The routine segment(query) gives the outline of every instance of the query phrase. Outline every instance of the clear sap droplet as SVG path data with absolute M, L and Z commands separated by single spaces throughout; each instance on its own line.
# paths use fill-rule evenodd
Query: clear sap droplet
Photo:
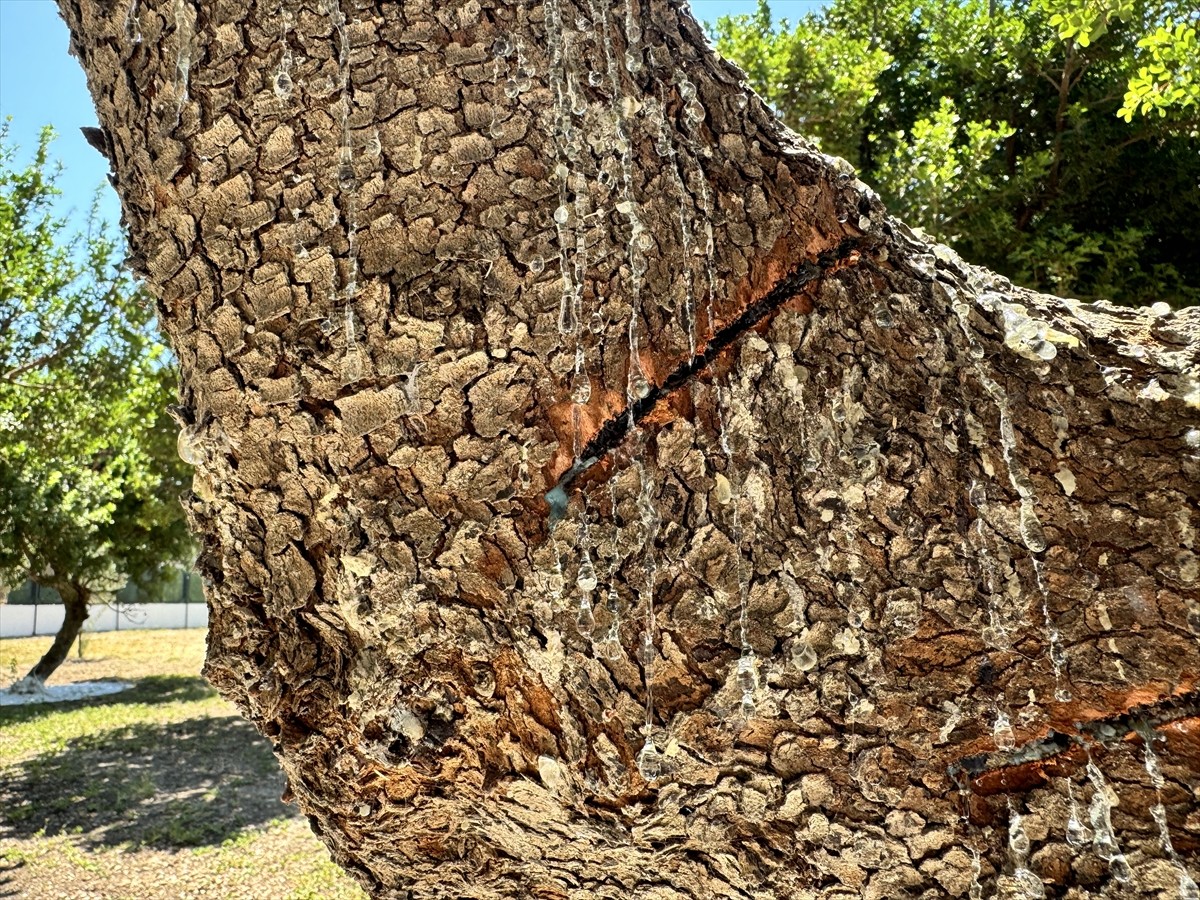
M 285 99 L 291 95 L 293 88 L 293 84 L 292 79 L 287 72 L 281 70 L 276 73 L 273 80 L 273 89 L 278 98 Z
M 619 595 L 615 588 L 610 587 L 605 598 L 605 610 L 615 616 L 619 611 Z
M 561 205 L 553 212 L 553 219 L 557 224 L 564 225 L 570 220 L 570 209 L 565 205 Z
M 368 156 L 377 157 L 381 155 L 382 149 L 380 138 L 376 131 L 368 141 L 365 147 L 365 151 Z
M 185 427 L 179 432 L 177 443 L 178 454 L 183 461 L 189 465 L 199 465 L 204 462 L 206 455 L 201 447 L 198 432 L 194 427 Z
M 1044 900 L 1046 895 L 1043 882 L 1036 874 L 1026 867 L 1020 867 L 1014 871 L 1013 877 L 1019 892 L 1017 896 L 1022 900 Z
M 742 656 L 738 662 L 736 673 L 736 682 L 739 689 L 744 693 L 753 692 L 757 685 L 757 681 L 754 664 L 753 656 L 748 654 Z
M 831 161 L 833 169 L 837 173 L 839 180 L 844 182 L 849 180 L 849 178 L 855 175 L 855 170 L 852 164 L 843 158 L 837 157 L 832 157 Z
M 593 88 L 601 86 L 603 79 L 603 74 L 599 71 L 593 70 L 588 72 L 588 84 Z
M 520 87 L 516 79 L 510 76 L 504 83 L 503 91 L 506 97 L 513 99 L 517 97 L 520 93 Z
M 816 666 L 818 659 L 817 655 L 811 643 L 807 637 L 796 638 L 792 646 L 791 657 L 793 665 L 801 672 L 808 672 Z
M 894 319 L 890 309 L 886 303 L 881 302 L 875 306 L 874 315 L 874 320 L 876 325 L 881 328 L 891 328 L 894 324 Z
M 741 715 L 747 719 L 751 717 L 755 714 L 755 706 L 753 692 L 748 691 L 743 693 L 739 708 Z
M 988 488 L 986 488 L 978 481 L 972 481 L 970 490 L 967 491 L 967 498 L 976 509 L 982 508 L 984 503 L 988 502 Z
M 1120 883 L 1125 884 L 1132 880 L 1132 871 L 1126 858 L 1123 853 L 1118 853 L 1109 860 L 1110 871 L 1113 877 Z
M 1072 809 L 1066 825 L 1066 841 L 1071 848 L 1079 849 L 1085 846 L 1091 839 L 1090 831 L 1080 819 L 1076 811 Z
M 1179 886 L 1179 890 L 1180 900 L 1200 900 L 1200 889 L 1187 871 L 1180 873 Z
M 577 585 L 581 592 L 588 594 L 596 588 L 598 582 L 596 572 L 589 553 L 585 549 L 577 576 Z
M 350 384 L 359 380 L 363 377 L 364 368 L 362 354 L 359 350 L 355 349 L 348 352 L 343 359 L 341 367 L 341 373 L 344 384 Z
M 1024 828 L 1021 816 L 1014 813 L 1009 826 L 1009 845 L 1012 852 L 1022 858 L 1026 856 L 1030 849 L 1030 840 Z
M 1003 751 L 1012 750 L 1016 744 L 1015 737 L 1008 714 L 1001 710 L 997 715 L 993 729 L 994 740 L 998 749 Z
M 640 51 L 630 49 L 626 51 L 624 59 L 626 70 L 632 74 L 636 74 L 641 71 L 643 64 L 642 55 Z
M 633 397 L 638 400 L 643 399 L 649 395 L 651 391 L 651 386 L 645 377 L 639 374 L 631 378 L 630 387 L 630 391 Z
M 539 255 L 534 255 L 528 262 L 527 266 L 530 272 L 536 276 L 542 273 L 545 267 L 545 260 Z
M 1045 361 L 1053 360 L 1057 354 L 1057 350 L 1055 346 L 1052 342 L 1043 340 L 1035 340 L 1030 344 L 1030 348 L 1037 357 Z
M 1040 522 L 1036 514 L 1033 503 L 1032 498 L 1026 498 L 1021 501 L 1020 514 L 1020 530 L 1022 539 L 1027 548 L 1034 553 L 1040 553 L 1046 549 L 1046 539 Z
M 580 372 L 573 377 L 572 383 L 571 398 L 574 403 L 582 405 L 586 404 L 590 401 L 592 390 L 590 377 L 586 373 Z
M 1059 639 L 1057 632 L 1053 632 L 1051 636 L 1050 654 L 1052 665 L 1058 670 L 1066 669 L 1067 661 L 1067 654 Z
M 559 321 L 558 325 L 560 333 L 564 335 L 573 335 L 577 333 L 579 326 L 573 293 L 564 293 L 561 299 Z
M 872 220 L 867 216 L 860 216 L 858 221 L 859 229 L 863 231 L 867 231 L 871 228 Z
M 615 623 L 609 628 L 601 640 L 597 643 L 595 651 L 598 656 L 602 658 L 615 661 L 623 658 L 623 653 L 621 645 L 619 632 Z
M 496 58 L 505 58 L 512 54 L 514 48 L 513 43 L 508 35 L 501 35 L 495 41 L 493 45 L 493 56 Z
M 585 636 L 591 636 L 595 628 L 595 619 L 590 601 L 585 597 L 580 600 L 580 604 L 577 612 L 576 623 L 578 629 L 581 634 Z
M 1072 701 L 1072 694 L 1070 690 L 1064 687 L 1058 687 L 1055 691 L 1054 697 L 1056 701 L 1064 703 Z
M 657 780 L 661 773 L 661 764 L 660 755 L 651 738 L 647 737 L 643 746 L 637 757 L 637 764 L 640 775 L 647 781 Z
M 652 634 L 648 631 L 642 631 L 638 651 L 638 659 L 645 665 L 649 665 L 653 663 L 657 657 Z
M 726 476 L 720 473 L 715 474 L 714 498 L 715 502 L 720 505 L 727 505 L 732 499 L 732 485 Z

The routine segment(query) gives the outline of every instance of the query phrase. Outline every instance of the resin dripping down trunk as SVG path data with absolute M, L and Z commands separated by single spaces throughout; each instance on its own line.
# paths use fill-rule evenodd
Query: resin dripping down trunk
M 712 50 L 690 12 L 666 0 L 192 4 L 169 0 L 61 2 L 106 133 L 134 253 L 180 365 L 185 451 L 197 474 L 187 509 L 199 537 L 211 618 L 206 674 L 272 742 L 294 798 L 339 862 L 377 898 L 845 898 L 1029 896 L 1162 897 L 1191 890 L 1200 844 L 1196 818 L 1200 596 L 1195 524 L 1200 507 L 1199 316 L 1081 304 L 1022 290 L 904 227 L 849 167 L 788 132 Z M 1154 729 L 1153 763 L 1134 726 Z
M 702 351 L 693 355 L 671 372 L 660 385 L 651 387 L 640 397 L 631 395 L 627 407 L 606 421 L 581 451 L 576 454 L 576 462 L 558 481 L 546 497 L 553 522 L 565 512 L 566 492 L 571 483 L 619 445 L 634 427 L 643 421 L 665 397 L 684 387 L 693 379 L 708 369 L 717 358 L 739 338 L 760 324 L 827 271 L 856 259 L 864 244 L 861 240 L 848 239 L 835 251 L 824 255 L 815 263 L 803 264 L 783 278 L 763 297 L 746 308 L 729 324 L 718 329 Z

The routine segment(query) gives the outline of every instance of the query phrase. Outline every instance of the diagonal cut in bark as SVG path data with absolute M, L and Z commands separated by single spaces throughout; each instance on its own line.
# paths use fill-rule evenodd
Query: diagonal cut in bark
M 552 524 L 566 514 L 571 484 L 617 448 L 628 434 L 654 411 L 659 402 L 686 385 L 710 367 L 714 361 L 740 337 L 761 324 L 810 285 L 830 272 L 856 263 L 861 253 L 877 242 L 870 237 L 845 239 L 834 249 L 820 255 L 815 263 L 802 262 L 782 278 L 761 298 L 745 307 L 729 324 L 717 330 L 702 350 L 682 363 L 646 395 L 607 420 L 585 445 L 579 457 L 545 496 Z
M 1150 703 L 1132 707 L 1121 713 L 1076 724 L 1074 734 L 1052 729 L 1041 737 L 1010 750 L 978 754 L 961 759 L 948 767 L 948 773 L 960 789 L 984 796 L 1025 791 L 1044 785 L 1052 778 L 1068 775 L 1078 770 L 1087 759 L 1091 748 L 1110 746 L 1144 736 L 1146 729 L 1162 731 L 1171 725 L 1186 757 L 1193 757 L 1192 763 L 1200 767 L 1200 745 L 1187 752 L 1200 730 L 1200 690 L 1193 689 Z

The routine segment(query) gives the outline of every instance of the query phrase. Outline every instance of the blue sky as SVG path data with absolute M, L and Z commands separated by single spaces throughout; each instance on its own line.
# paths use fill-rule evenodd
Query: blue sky
M 95 114 L 82 72 L 76 60 L 67 54 L 68 36 L 54 0 L 0 0 L 0 120 L 11 115 L 10 140 L 23 148 L 17 162 L 24 163 L 35 146 L 40 127 L 50 123 L 59 134 L 51 152 L 66 166 L 58 185 L 63 189 L 63 211 L 74 210 L 81 216 L 86 212 L 98 187 L 103 189 L 101 212 L 104 218 L 115 223 L 119 218 L 119 203 L 106 180 L 107 162 L 82 139 L 79 127 L 96 124 Z M 698 18 L 711 21 L 723 15 L 753 12 L 757 0 L 690 0 Z M 778 17 L 797 18 L 823 0 L 771 0 L 772 12 Z

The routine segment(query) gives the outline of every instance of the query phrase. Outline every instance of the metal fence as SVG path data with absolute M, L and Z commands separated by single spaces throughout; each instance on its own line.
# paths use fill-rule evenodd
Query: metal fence
M 99 603 L 89 605 L 89 615 L 83 626 L 83 632 L 117 631 L 131 629 L 207 628 L 208 613 L 199 576 L 191 571 L 173 568 L 151 588 L 130 584 L 120 590 L 111 604 Z M 27 581 L 23 586 L 8 593 L 6 603 L 0 594 L 0 638 L 56 634 L 64 620 L 65 610 L 56 591 Z
M 207 628 L 208 610 L 205 603 L 171 603 L 125 604 L 89 604 L 89 615 L 83 626 L 84 633 L 141 629 Z M 40 604 L 0 604 L 0 638 L 55 635 L 63 623 L 65 612 L 64 608 L 60 603 Z
M 125 605 L 168 603 L 204 603 L 200 576 L 193 571 L 172 567 L 166 569 L 162 578 L 150 587 L 130 582 L 115 594 L 116 602 Z M 60 603 L 61 599 L 56 591 L 27 580 L 24 585 L 8 592 L 7 603 L 14 605 Z

